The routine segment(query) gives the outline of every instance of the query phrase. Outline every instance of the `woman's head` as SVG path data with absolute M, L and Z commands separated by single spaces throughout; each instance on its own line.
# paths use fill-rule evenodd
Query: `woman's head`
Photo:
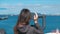
M 25 23 L 26 25 L 29 24 L 29 19 L 30 21 L 31 15 L 30 10 L 26 9 L 22 9 L 18 19 L 18 23 L 22 24 Z

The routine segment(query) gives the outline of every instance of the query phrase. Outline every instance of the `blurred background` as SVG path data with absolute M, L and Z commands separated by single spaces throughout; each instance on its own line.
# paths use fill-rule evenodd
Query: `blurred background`
M 40 14 L 41 15 L 42 14 L 46 15 L 46 26 L 44 30 L 44 34 L 45 33 L 51 32 L 57 29 L 57 27 L 60 31 L 60 0 L 0 0 L 0 29 L 4 29 L 5 30 L 7 34 L 14 34 L 14 29 L 13 29 L 17 22 L 19 13 L 20 13 L 21 9 L 25 8 L 29 9 L 32 13 L 36 12 Z M 41 17 L 40 19 L 39 17 L 38 21 L 41 26 L 42 21 Z M 30 23 L 30 24 L 34 24 L 35 23 L 31 23 L 35 21 L 31 20 Z

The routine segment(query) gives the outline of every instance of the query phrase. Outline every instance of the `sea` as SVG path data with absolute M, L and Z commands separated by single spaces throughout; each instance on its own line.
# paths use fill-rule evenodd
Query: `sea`
M 17 15 L 11 16 L 9 15 L 7 19 L 3 20 L 0 20 L 0 29 L 4 29 L 6 33 L 7 34 L 14 34 L 14 27 L 17 23 L 18 17 Z M 46 33 L 51 32 L 57 29 L 57 27 L 60 31 L 60 16 L 46 16 L 46 20 L 45 20 L 46 22 L 45 26 L 46 24 L 44 31 L 43 29 L 44 33 Z M 40 18 L 38 18 L 38 22 L 41 27 L 42 27 L 42 19 Z M 34 20 L 32 20 L 34 19 L 30 20 L 30 25 L 34 25 Z M 3 16 L 5 15 L 0 15 L 0 17 Z

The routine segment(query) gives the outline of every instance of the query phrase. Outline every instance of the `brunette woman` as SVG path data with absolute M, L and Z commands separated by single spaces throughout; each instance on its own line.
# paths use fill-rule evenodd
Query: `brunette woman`
M 38 16 L 37 13 L 35 13 L 34 18 L 35 25 L 37 28 L 37 29 L 33 27 L 32 28 L 29 24 L 29 22 L 31 18 L 31 14 L 30 10 L 26 9 L 22 9 L 20 14 L 19 15 L 18 21 L 15 27 L 14 28 L 14 34 L 43 34 L 43 32 L 39 25 L 37 21 L 38 20 Z

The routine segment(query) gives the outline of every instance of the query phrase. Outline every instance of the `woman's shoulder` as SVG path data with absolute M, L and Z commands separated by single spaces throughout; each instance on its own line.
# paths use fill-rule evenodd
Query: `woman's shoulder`
M 35 28 L 36 27 L 29 26 L 30 31 L 31 30 L 34 30 Z

